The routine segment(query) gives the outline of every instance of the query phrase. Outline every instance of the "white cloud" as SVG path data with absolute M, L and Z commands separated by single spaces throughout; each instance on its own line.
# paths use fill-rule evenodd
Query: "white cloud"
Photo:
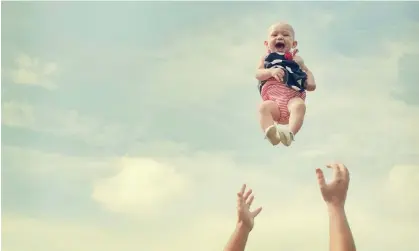
M 18 127 L 26 128 L 42 132 L 51 132 L 58 135 L 86 135 L 92 132 L 97 127 L 99 127 L 99 122 L 92 119 L 81 116 L 77 111 L 73 110 L 64 111 L 56 110 L 50 107 L 42 106 L 35 106 L 25 103 L 21 103 L 13 101 L 3 103 L 2 108 L 2 124 Z
M 159 213 L 159 208 L 164 208 L 164 204 L 176 199 L 176 196 L 182 195 L 187 192 L 188 184 L 188 180 L 184 175 L 177 173 L 175 168 L 155 161 L 151 159 L 135 158 L 124 157 L 120 162 L 117 174 L 109 178 L 104 178 L 95 182 L 92 198 L 110 210 L 121 213 L 138 214 L 152 214 Z
M 113 158 L 106 158 L 98 159 L 90 157 L 73 157 L 57 153 L 53 153 L 45 152 L 40 150 L 17 147 L 6 146 L 2 146 L 2 162 L 3 168 L 27 175 L 35 179 L 38 177 L 46 177 L 52 179 L 57 178 L 56 175 L 70 179 L 78 179 L 88 177 L 96 178 L 108 173 L 113 164 Z
M 113 251 L 121 249 L 129 251 L 134 251 L 137 246 L 137 242 L 133 236 L 116 231 L 111 228 L 107 228 L 76 223 L 69 221 L 52 221 L 7 214 L 2 217 L 2 250 L 10 251 L 27 250 L 35 251 L 50 250 L 74 251 L 91 250 Z M 136 236 L 140 241 L 146 241 L 140 236 Z
M 256 226 L 250 238 L 247 250 L 314 250 L 327 250 L 328 242 L 328 222 L 327 211 L 322 201 L 316 184 L 300 185 L 294 189 L 289 188 L 286 190 L 280 189 L 279 185 L 271 185 L 269 199 L 263 196 L 269 191 L 259 190 L 261 185 L 259 182 L 256 186 L 252 186 L 257 196 L 255 204 L 264 206 L 264 210 L 256 221 Z M 396 208 L 400 206 L 396 201 L 389 199 L 390 193 L 386 192 L 386 187 L 392 183 L 388 181 L 384 183 L 374 183 L 364 188 L 369 197 L 369 203 L 357 196 L 349 196 L 347 210 L 350 223 L 359 249 L 392 251 L 396 249 L 415 250 L 419 247 L 417 243 L 415 233 L 419 232 L 419 227 L 415 218 L 406 218 L 402 215 L 389 215 L 387 210 Z M 174 235 L 158 248 L 153 250 L 164 250 L 170 247 L 173 250 L 193 250 L 197 247 L 203 251 L 217 249 L 221 249 L 226 242 L 234 228 L 234 206 L 230 205 L 230 212 L 218 214 L 209 209 L 199 217 L 191 219 L 185 228 Z M 407 190 L 398 190 L 394 195 L 402 196 Z M 234 191 L 231 191 L 231 200 L 234 201 Z M 278 190 L 276 198 L 272 195 Z M 290 193 L 293 195 L 287 196 L 283 193 Z M 400 179 L 399 181 L 405 182 L 409 180 Z M 270 175 L 265 170 L 264 175 Z M 417 206 L 411 210 L 418 210 Z M 279 177 L 277 183 L 282 181 Z M 403 207 L 406 211 L 409 207 Z
M 37 58 L 32 58 L 25 54 L 20 54 L 15 60 L 16 64 L 15 68 L 10 70 L 10 76 L 12 80 L 15 84 L 37 85 L 49 89 L 56 89 L 56 84 L 50 79 L 57 71 L 58 67 L 57 67 L 56 63 L 50 62 L 43 63 Z
M 388 181 L 388 185 L 386 190 L 388 190 L 389 197 L 394 203 L 394 205 L 400 209 L 402 214 L 411 213 L 417 214 L 419 210 L 419 165 L 395 165 L 391 170 L 389 174 Z M 416 218 L 419 220 L 419 217 Z
M 7 148 L 2 156 L 21 161 L 13 164 L 21 167 L 22 172 L 37 172 L 32 176 L 48 175 L 52 180 L 55 174 L 73 179 L 77 187 L 77 180 L 90 180 L 93 190 L 84 190 L 85 195 L 92 193 L 92 198 L 114 213 L 108 216 L 110 221 L 119 222 L 120 217 L 131 219 L 130 223 L 113 229 L 103 228 L 102 223 L 91 221 L 70 223 L 62 221 L 38 219 L 6 214 L 3 226 L 3 240 L 6 250 L 12 251 L 25 249 L 38 250 L 83 250 L 87 248 L 93 251 L 122 247 L 126 250 L 143 249 L 155 251 L 171 250 L 175 251 L 196 250 L 197 246 L 202 251 L 221 249 L 234 229 L 235 192 L 243 181 L 248 183 L 256 195 L 255 206 L 260 205 L 265 208 L 258 218 L 247 249 L 321 250 L 326 249 L 328 244 L 327 211 L 320 196 L 313 171 L 311 182 L 304 181 L 280 169 L 305 168 L 294 164 L 291 158 L 268 166 L 239 163 L 230 153 L 213 153 L 192 151 L 183 145 L 172 154 L 169 147 L 155 148 L 155 157 L 128 157 L 107 159 L 95 158 L 72 158 L 61 155 Z M 396 249 L 413 250 L 418 247 L 414 233 L 419 232 L 419 225 L 415 224 L 415 212 L 419 211 L 418 196 L 418 179 L 419 165 L 396 165 L 383 175 L 372 176 L 368 184 L 354 180 L 351 184 L 347 207 L 349 219 L 359 248 L 388 251 Z M 26 168 L 31 163 L 38 163 L 31 169 Z M 161 229 L 155 232 L 146 228 Z M 143 240 L 134 240 L 135 235 Z M 79 240 L 90 240 L 86 244 Z M 310 166 L 310 159 L 304 163 Z M 25 243 L 17 241 L 25 238 Z
M 248 172 L 242 167 L 232 167 L 232 161 L 219 162 L 221 157 L 208 155 L 209 159 L 218 159 L 219 168 L 231 170 L 221 174 L 217 170 L 203 169 L 196 173 L 204 173 L 207 181 L 200 186 L 197 182 L 189 188 L 199 195 L 187 204 L 169 213 L 177 218 L 163 222 L 155 217 L 150 223 L 160 228 L 166 224 L 172 227 L 155 232 L 145 231 L 149 226 L 142 225 L 141 221 L 132 221 L 122 227 L 110 228 L 103 228 L 88 221 L 84 223 L 40 220 L 6 214 L 3 225 L 3 241 L 6 249 L 12 251 L 34 247 L 30 250 L 84 250 L 88 248 L 93 251 L 108 250 L 119 247 L 125 250 L 145 249 L 155 251 L 171 250 L 176 251 L 195 250 L 208 251 L 216 249 L 222 249 L 234 228 L 235 193 L 238 188 L 230 189 L 227 180 L 237 183 L 245 176 L 253 178 L 251 184 L 257 197 L 254 204 L 263 206 L 264 210 L 257 219 L 255 228 L 251 235 L 247 250 L 273 250 L 277 249 L 306 251 L 327 249 L 328 241 L 328 225 L 327 211 L 324 205 L 315 182 L 304 185 L 287 186 L 298 181 L 286 177 L 272 178 L 274 174 L 264 169 Z M 402 199 L 409 200 L 417 198 L 417 194 L 408 198 L 403 195 L 412 188 L 399 186 L 413 181 L 410 175 L 406 175 L 408 171 L 417 176 L 418 166 L 396 166 L 389 174 L 389 179 L 382 183 L 374 182 L 365 187 L 364 195 L 371 196 L 368 203 L 356 194 L 351 194 L 348 199 L 347 208 L 349 220 L 359 249 L 391 251 L 397 248 L 404 250 L 415 250 L 419 247 L 414 233 L 419 232 L 419 227 L 412 218 L 408 219 L 403 215 L 389 215 L 388 210 L 402 207 L 406 210 L 414 205 L 406 203 L 398 204 Z M 166 177 L 177 178 L 155 169 L 166 168 L 153 160 L 130 160 L 139 163 L 152 163 L 150 181 L 141 181 L 142 177 L 137 177 L 137 171 L 128 170 L 135 179 L 134 185 L 130 186 L 130 178 L 120 178 L 126 184 L 107 182 L 116 192 L 105 189 L 102 199 L 119 210 L 121 216 L 128 217 L 133 215 L 119 209 L 134 205 L 141 211 L 141 206 L 148 207 L 147 195 L 158 193 L 166 196 L 158 196 L 149 202 L 166 198 L 165 202 L 173 204 L 180 203 L 176 196 L 171 198 L 171 192 L 160 187 L 175 188 L 172 181 L 163 185 L 152 177 L 161 176 L 160 181 L 167 181 Z M 157 210 L 172 210 L 172 205 L 154 204 Z M 197 208 L 192 204 L 203 204 L 199 211 L 190 214 L 188 207 Z M 192 157 L 189 161 L 203 160 Z M 194 179 L 203 179 L 198 174 Z M 390 186 L 398 189 L 386 190 Z M 26 240 L 18 243 L 17 239 Z M 417 206 L 411 210 L 419 210 Z M 197 166 L 202 162 L 195 162 Z
M 92 145 L 109 147 L 112 145 L 118 145 L 121 141 L 130 140 L 133 134 L 136 138 L 143 134 L 143 126 L 134 125 L 128 130 L 126 125 L 118 124 L 109 124 L 99 119 L 81 115 L 78 110 L 60 110 L 45 106 L 38 106 L 12 101 L 2 103 L 2 124 L 12 127 L 24 128 L 33 130 L 37 132 L 45 132 L 60 136 L 69 136 L 77 138 L 86 142 Z
M 311 94 L 308 101 L 309 109 L 307 116 L 308 123 L 312 120 L 323 120 L 325 125 L 331 128 L 335 133 L 330 133 L 329 140 L 324 144 L 347 154 L 352 153 L 375 154 L 379 153 L 386 154 L 394 153 L 394 145 L 398 146 L 397 152 L 408 154 L 414 154 L 419 152 L 419 137 L 415 128 L 419 127 L 419 107 L 411 106 L 393 98 L 392 92 L 397 88 L 398 64 L 399 55 L 394 51 L 388 54 L 385 59 L 381 57 L 345 59 L 338 58 L 333 60 L 342 70 L 332 70 L 324 75 L 318 75 L 319 81 L 319 87 L 316 93 Z M 341 87 L 335 87 L 331 90 L 333 83 Z M 323 82 L 328 86 L 322 87 Z
M 2 104 L 2 124 L 5 124 L 14 127 L 31 127 L 33 126 L 35 122 L 34 113 L 32 107 L 28 105 L 24 104 L 20 104 L 16 102 L 6 102 Z

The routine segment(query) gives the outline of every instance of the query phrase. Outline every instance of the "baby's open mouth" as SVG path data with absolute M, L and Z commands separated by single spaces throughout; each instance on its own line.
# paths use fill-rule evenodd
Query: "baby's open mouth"
M 285 43 L 282 41 L 280 41 L 276 43 L 275 46 L 278 50 L 283 50 L 285 47 Z

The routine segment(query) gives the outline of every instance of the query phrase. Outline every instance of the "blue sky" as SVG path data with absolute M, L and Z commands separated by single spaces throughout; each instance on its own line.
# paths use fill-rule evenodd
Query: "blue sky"
M 292 2 L 88 2 L 7 2 L 2 4 L 2 79 L 2 175 L 3 247 L 5 251 L 32 250 L 168 250 L 195 250 L 198 244 L 201 251 L 221 249 L 234 226 L 235 192 L 244 181 L 254 188 L 258 203 L 264 207 L 248 249 L 285 250 L 325 249 L 327 245 L 327 216 L 315 185 L 314 169 L 333 161 L 344 161 L 351 170 L 352 182 L 348 204 L 348 212 L 360 248 L 384 251 L 402 247 L 406 251 L 419 249 L 413 234 L 419 232 L 417 212 L 419 207 L 419 110 L 416 66 L 419 62 L 419 4 L 412 2 L 346 2 L 342 3 Z M 258 59 L 264 52 L 263 44 L 269 24 L 285 19 L 294 26 L 301 54 L 316 77 L 319 88 L 308 96 L 306 121 L 292 148 L 272 147 L 264 140 L 258 125 L 257 109 L 260 102 L 253 73 Z M 366 238 L 382 228 L 381 240 Z M 302 234 L 308 243 L 298 242 Z

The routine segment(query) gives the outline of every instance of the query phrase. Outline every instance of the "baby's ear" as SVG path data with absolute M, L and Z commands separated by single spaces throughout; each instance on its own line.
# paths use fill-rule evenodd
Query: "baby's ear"
M 270 53 L 271 52 L 269 48 L 268 43 L 267 41 L 264 41 L 264 44 L 267 50 L 267 53 Z
M 297 41 L 294 41 L 292 47 L 293 48 L 297 47 L 298 43 Z

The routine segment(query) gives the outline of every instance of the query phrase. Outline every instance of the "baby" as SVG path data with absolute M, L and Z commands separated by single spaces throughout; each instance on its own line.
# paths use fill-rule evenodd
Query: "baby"
M 286 23 L 273 24 L 269 29 L 269 36 L 265 44 L 268 50 L 268 54 L 262 59 L 257 70 L 256 77 L 259 81 L 258 88 L 263 101 L 260 107 L 260 123 L 265 135 L 272 145 L 277 145 L 281 143 L 286 146 L 290 146 L 295 136 L 301 128 L 303 123 L 306 108 L 305 103 L 306 91 L 314 91 L 316 87 L 315 81 L 313 75 L 300 56 L 295 55 L 298 51 L 296 49 L 297 43 L 294 30 L 292 26 Z M 281 129 L 277 128 L 275 122 L 284 125 L 289 125 L 287 129 Z

